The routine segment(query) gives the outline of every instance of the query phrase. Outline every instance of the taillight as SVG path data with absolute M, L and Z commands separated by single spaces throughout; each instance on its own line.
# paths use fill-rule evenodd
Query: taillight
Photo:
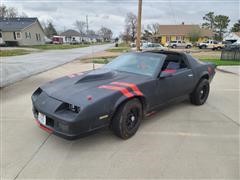
M 211 74 L 212 74 L 213 70 L 213 68 L 209 66 L 208 69 L 208 73 Z

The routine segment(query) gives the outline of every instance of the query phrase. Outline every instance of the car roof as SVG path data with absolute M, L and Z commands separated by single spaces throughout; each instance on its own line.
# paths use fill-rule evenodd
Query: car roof
M 173 51 L 163 50 L 148 50 L 150 51 L 145 51 L 142 53 L 154 53 L 159 54 L 170 55 L 168 54 L 175 55 L 183 55 L 186 53 Z

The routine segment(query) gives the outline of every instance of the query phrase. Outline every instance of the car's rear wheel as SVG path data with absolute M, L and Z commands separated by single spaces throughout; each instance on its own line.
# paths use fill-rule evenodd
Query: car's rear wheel
M 208 97 L 210 88 L 209 81 L 206 79 L 202 79 L 198 84 L 194 91 L 190 94 L 190 100 L 192 104 L 197 105 L 201 105 L 205 103 Z
M 178 46 L 174 45 L 171 47 L 175 49 L 175 48 Z
M 123 139 L 127 139 L 131 137 L 135 134 L 139 127 L 140 123 L 142 119 L 142 106 L 141 102 L 137 99 L 133 99 L 129 101 L 128 101 L 120 106 L 117 111 L 112 121 L 112 128 L 115 134 L 121 138 Z

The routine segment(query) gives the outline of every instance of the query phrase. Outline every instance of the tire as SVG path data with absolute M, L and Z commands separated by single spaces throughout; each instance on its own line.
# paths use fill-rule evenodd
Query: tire
M 175 49 L 176 47 L 176 45 L 173 45 L 172 48 Z
M 115 134 L 119 137 L 126 140 L 133 136 L 137 131 L 139 127 L 143 116 L 142 109 L 142 105 L 138 99 L 133 99 L 129 101 L 128 101 L 120 106 L 117 111 L 112 121 L 112 129 Z
M 202 79 L 198 84 L 194 91 L 190 94 L 190 100 L 192 104 L 197 105 L 203 105 L 206 101 L 208 97 L 210 89 L 209 81 L 206 79 Z
M 206 45 L 202 45 L 201 48 L 202 49 L 206 49 L 208 47 Z
M 188 49 L 192 47 L 189 45 L 186 46 L 187 50 Z

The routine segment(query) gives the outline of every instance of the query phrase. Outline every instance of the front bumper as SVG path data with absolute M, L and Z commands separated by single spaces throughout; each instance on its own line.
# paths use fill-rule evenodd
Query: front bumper
M 38 110 L 37 112 L 36 108 L 33 108 L 33 113 L 37 124 L 40 128 L 49 133 L 54 134 L 65 139 L 72 140 L 82 137 L 84 137 L 94 132 L 96 130 L 94 129 L 90 130 L 89 128 L 85 129 L 80 128 L 78 131 L 76 128 L 70 128 L 75 125 L 71 124 L 73 123 L 63 122 L 63 121 L 56 118 L 54 119 L 46 115 L 46 124 L 41 124 L 37 118 Z M 81 126 L 81 124 L 77 125 L 76 126 L 76 127 Z

